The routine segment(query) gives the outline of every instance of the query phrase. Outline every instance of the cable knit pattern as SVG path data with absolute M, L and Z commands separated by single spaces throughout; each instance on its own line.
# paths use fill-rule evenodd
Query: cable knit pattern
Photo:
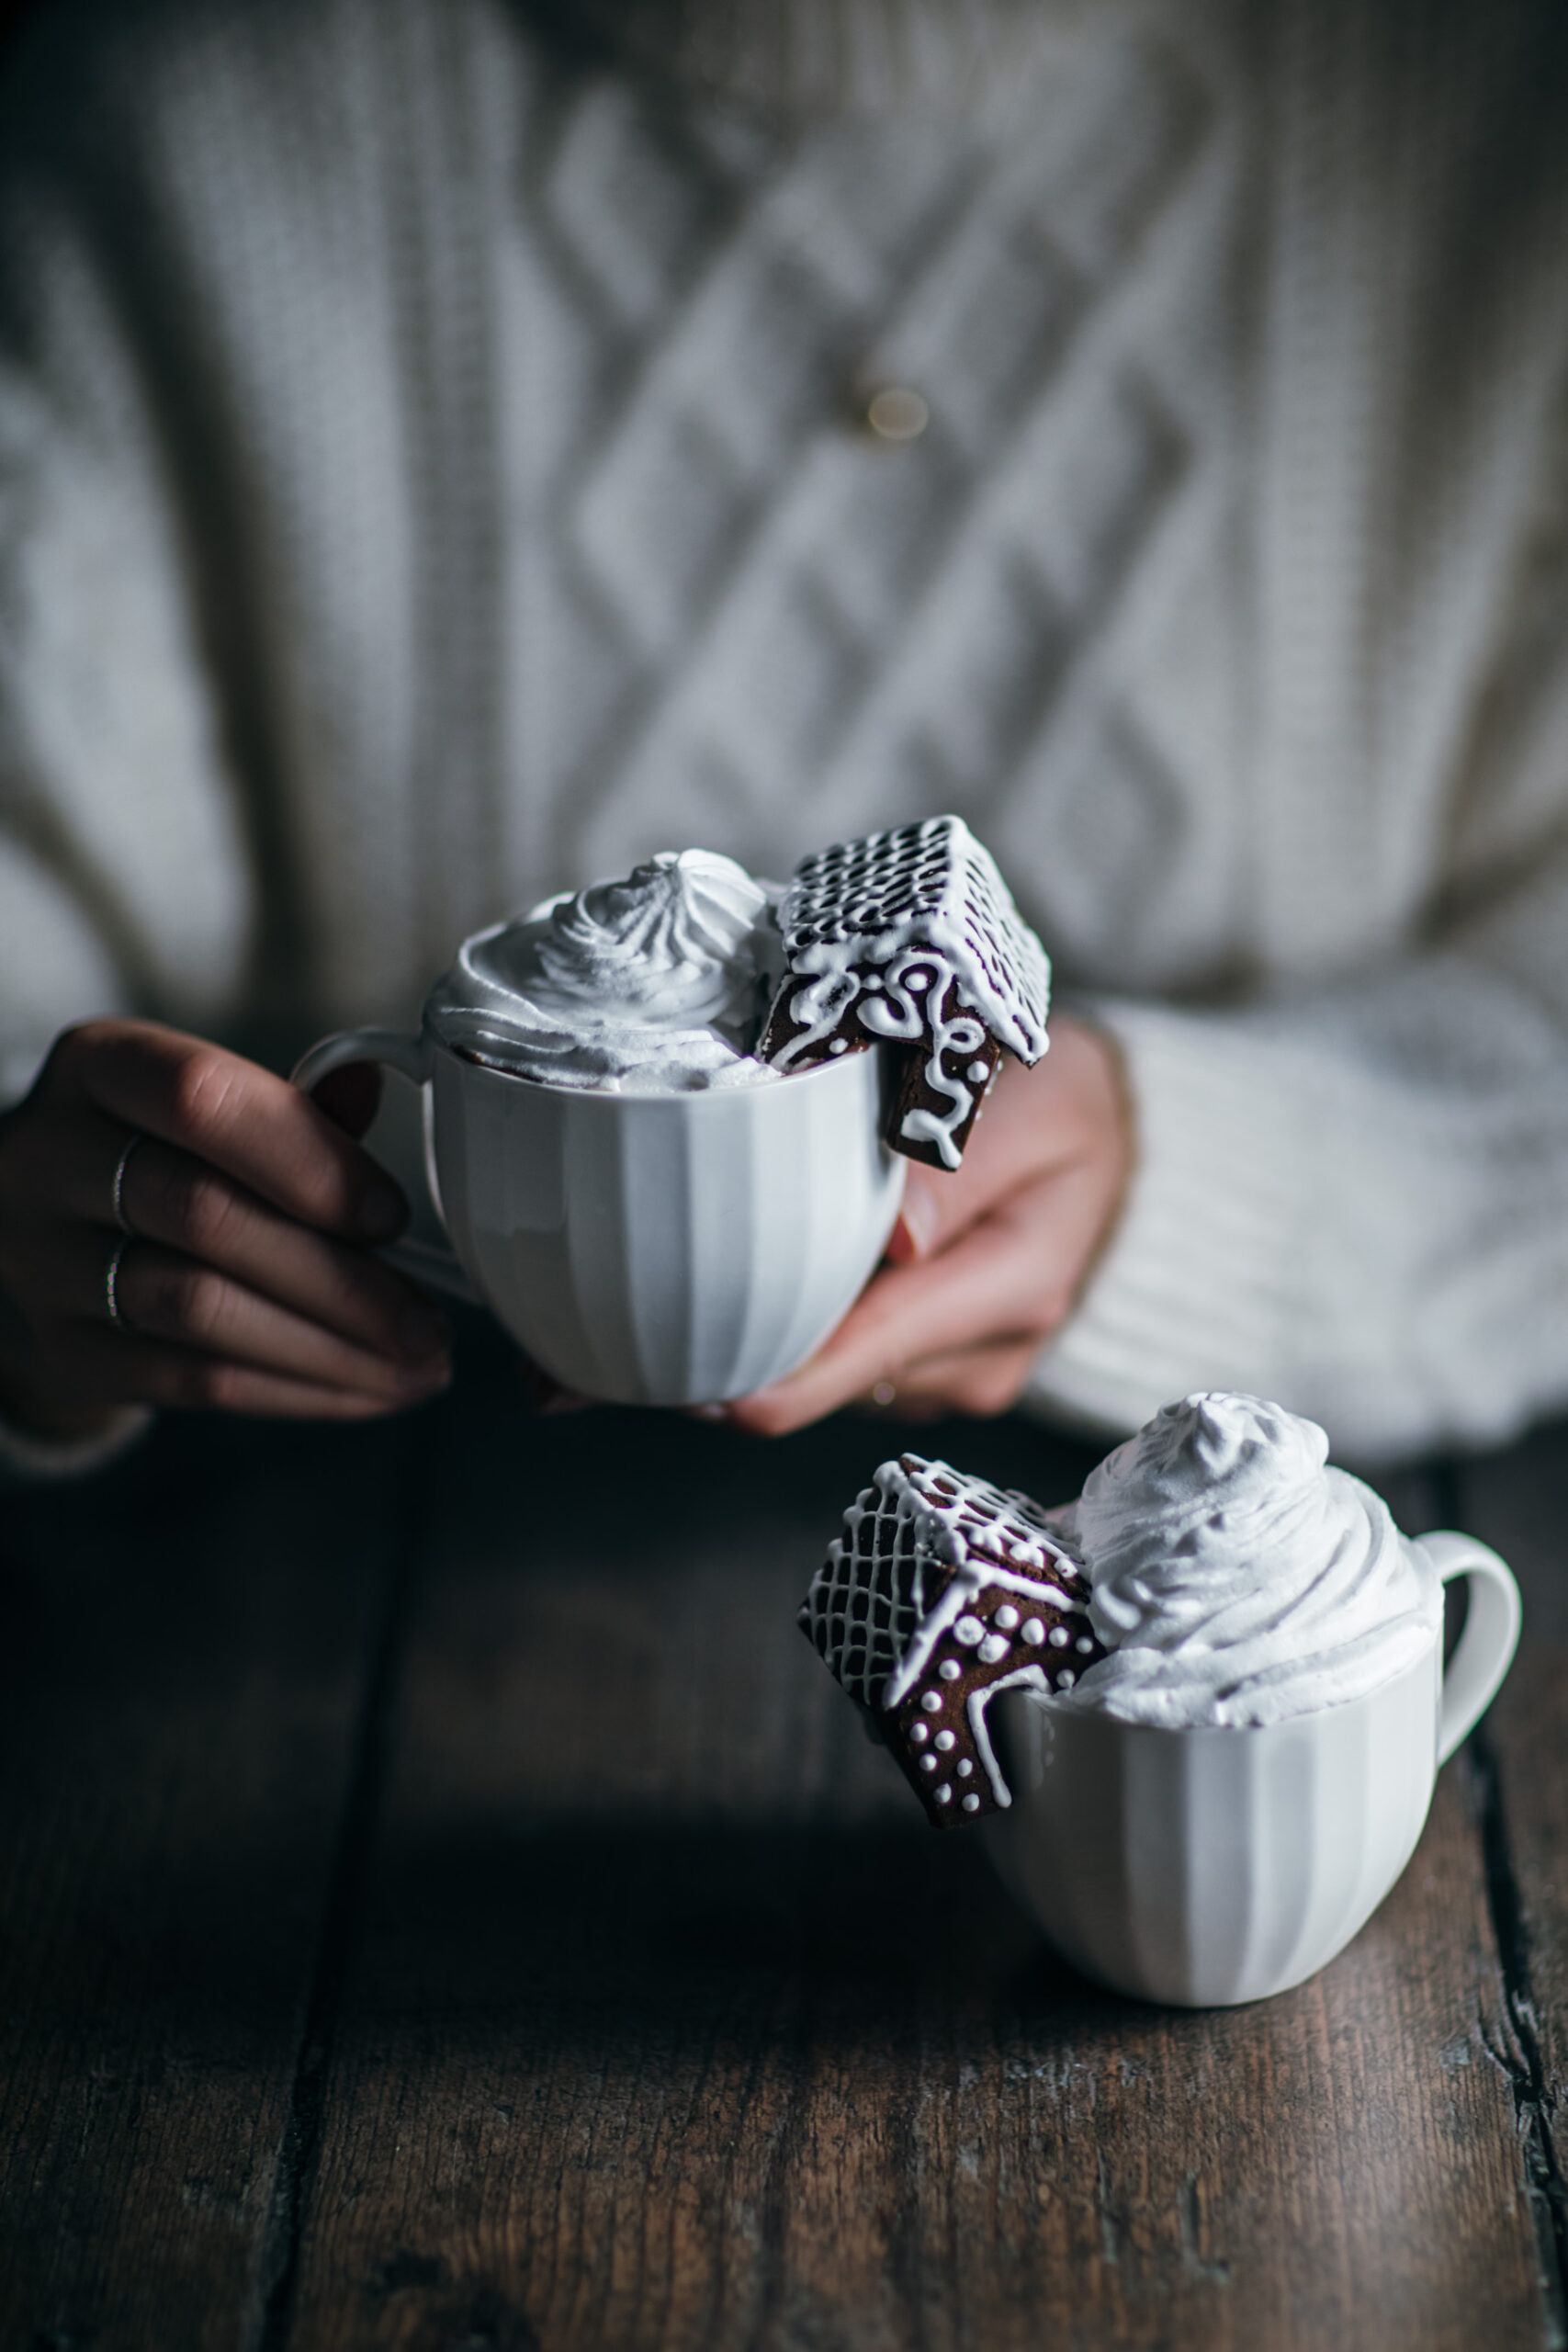
M 1006 0 L 645 1 L 625 11 L 478 0 L 149 0 L 116 9 L 62 0 L 23 39 L 0 131 L 0 1047 L 14 1092 L 62 1021 L 117 1002 L 239 1036 L 409 1014 L 461 933 L 546 891 L 691 841 L 776 872 L 830 835 L 954 807 L 988 841 L 1073 990 L 1122 1038 L 1141 1121 L 1141 1164 L 1121 1234 L 1038 1380 L 1043 1405 L 1117 1430 L 1204 1383 L 1271 1392 L 1362 1451 L 1502 1431 L 1568 1391 L 1568 752 L 1559 422 L 1568 333 L 1561 32 L 1544 6 L 1451 13 L 1335 0 L 1028 8 Z M 869 387 L 917 385 L 932 423 L 910 447 L 878 447 L 855 421 Z

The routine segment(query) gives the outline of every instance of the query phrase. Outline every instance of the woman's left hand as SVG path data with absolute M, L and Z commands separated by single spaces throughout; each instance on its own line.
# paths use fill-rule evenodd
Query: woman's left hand
M 1133 1162 L 1132 1124 L 1118 1054 L 1105 1035 L 1065 1014 L 1051 1023 L 1051 1050 L 1034 1069 L 1006 1062 L 955 1173 L 911 1165 L 902 1213 L 881 1270 L 818 1353 L 795 1374 L 724 1408 L 729 1421 L 761 1434 L 787 1433 L 856 1398 L 874 1398 L 911 1418 L 1002 1412 L 1017 1399 L 1043 1345 L 1070 1313 L 1116 1222 Z

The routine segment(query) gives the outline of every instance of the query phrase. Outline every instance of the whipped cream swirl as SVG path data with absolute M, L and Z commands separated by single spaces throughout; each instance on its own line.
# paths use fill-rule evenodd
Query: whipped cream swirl
M 544 902 L 522 921 L 499 925 L 469 940 L 425 1004 L 425 1021 L 456 1051 L 523 1076 L 564 1087 L 610 1091 L 681 1091 L 777 1079 L 752 1051 L 783 959 L 774 912 L 779 893 L 727 857 L 701 850 L 660 853 L 627 876 Z
M 1093 1472 L 1064 1525 L 1077 1536 L 1092 1586 L 1091 1620 L 1111 1653 L 1085 1672 L 1067 1702 L 1140 1723 L 1176 1727 L 1264 1724 L 1366 1695 L 1414 1662 L 1433 1642 L 1441 1619 L 1441 1585 L 1419 1552 L 1403 1542 L 1382 1500 L 1352 1476 L 1326 1467 L 1327 1438 L 1317 1425 L 1255 1397 L 1213 1391 L 1168 1406 Z

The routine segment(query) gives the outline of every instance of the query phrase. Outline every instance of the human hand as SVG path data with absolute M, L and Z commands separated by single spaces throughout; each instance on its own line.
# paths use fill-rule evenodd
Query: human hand
M 402 1193 L 348 1135 L 357 1071 L 340 1072 L 340 1123 L 283 1080 L 218 1046 L 151 1023 L 107 1018 L 63 1032 L 27 1100 L 0 1119 L 0 1405 L 23 1425 L 53 1435 L 88 1434 L 128 1403 L 350 1420 L 392 1410 L 432 1394 L 447 1380 L 446 1321 L 414 1287 L 370 1255 L 367 1245 L 390 1240 L 407 1219 Z M 124 1227 L 115 1221 L 116 1171 L 135 1136 L 119 1189 Z M 109 1316 L 108 1269 L 122 1243 L 113 1287 L 119 1325 Z
M 917 1419 L 953 1411 L 994 1415 L 1014 1403 L 1043 1343 L 1066 1317 L 1115 1225 L 1133 1160 L 1132 1124 L 1116 1049 L 1102 1033 L 1064 1014 L 1052 1022 L 1050 1052 L 1032 1071 L 1010 1059 L 1003 1068 L 955 1173 L 911 1165 L 901 1215 L 881 1271 L 816 1356 L 791 1376 L 723 1409 L 729 1421 L 762 1434 L 781 1434 L 809 1423 L 852 1399 L 872 1396 Z

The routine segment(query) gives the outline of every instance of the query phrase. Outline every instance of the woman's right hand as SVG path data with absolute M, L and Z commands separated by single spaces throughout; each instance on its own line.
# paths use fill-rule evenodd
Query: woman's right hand
M 41 1434 L 88 1435 L 127 1404 L 348 1419 L 389 1412 L 434 1394 L 449 1377 L 446 1320 L 417 1289 L 369 1253 L 402 1229 L 407 1204 L 383 1170 L 313 1102 L 265 1069 L 204 1041 L 148 1022 L 105 1018 L 62 1033 L 28 1098 L 0 1120 L 0 1410 Z M 127 1234 L 115 1218 L 115 1174 L 133 1136 L 120 1193 Z M 119 1323 L 109 1315 L 108 1268 L 122 1243 L 113 1290 Z

